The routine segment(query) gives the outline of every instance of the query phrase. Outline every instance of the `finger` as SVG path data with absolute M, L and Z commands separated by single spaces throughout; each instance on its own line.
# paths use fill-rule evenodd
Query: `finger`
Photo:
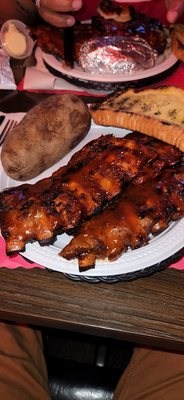
M 46 8 L 53 11 L 62 12 L 66 12 L 79 10 L 82 6 L 82 0 L 41 0 L 41 8 Z
M 56 12 L 49 10 L 46 8 L 42 8 L 42 6 L 39 10 L 39 13 L 42 18 L 47 22 L 57 27 L 65 27 L 74 25 L 75 21 L 75 19 L 73 16 Z
M 183 14 L 184 10 L 184 2 L 180 0 L 166 0 L 166 6 L 168 10 L 166 15 L 168 22 L 173 23 Z

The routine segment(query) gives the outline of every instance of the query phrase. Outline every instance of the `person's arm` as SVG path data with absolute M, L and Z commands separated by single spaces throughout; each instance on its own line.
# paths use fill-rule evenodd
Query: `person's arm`
M 34 2 L 31 0 L 6 0 L 4 1 L 0 1 L 0 25 L 1 25 L 6 21 L 10 19 L 18 19 L 24 22 L 25 23 L 31 24 L 37 21 L 38 15 L 37 9 Z
M 53 25 L 60 27 L 64 27 L 73 25 L 75 23 L 75 19 L 73 15 L 70 13 L 78 11 L 82 6 L 82 0 L 40 0 L 39 2 L 40 6 L 38 9 L 39 14 L 44 20 Z
M 78 11 L 82 6 L 82 0 L 40 0 L 40 6 L 41 7 L 37 8 L 34 0 L 8 0 L 4 1 L 0 1 L 0 25 L 2 25 L 6 20 L 11 19 L 18 19 L 22 21 L 27 24 L 32 24 L 37 22 L 39 14 L 42 19 L 49 23 L 56 26 L 61 27 L 72 25 L 75 23 L 75 19 L 72 15 L 72 12 Z

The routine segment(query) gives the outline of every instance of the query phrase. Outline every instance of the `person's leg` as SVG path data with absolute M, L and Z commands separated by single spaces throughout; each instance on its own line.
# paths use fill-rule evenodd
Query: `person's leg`
M 43 352 L 42 338 L 40 332 L 29 327 L 11 323 L 0 322 L 0 399 L 13 400 L 51 400 L 51 396 L 49 392 L 48 383 L 47 370 Z
M 184 353 L 178 353 L 163 351 L 151 348 L 137 347 L 134 351 L 131 359 L 116 388 L 113 400 L 183 400 L 184 396 Z

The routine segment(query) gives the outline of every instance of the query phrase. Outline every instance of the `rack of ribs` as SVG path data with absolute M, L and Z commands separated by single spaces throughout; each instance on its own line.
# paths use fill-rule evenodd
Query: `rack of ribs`
M 114 199 L 120 195 L 124 187 L 131 181 L 138 176 L 143 167 L 159 157 L 156 150 L 150 145 L 127 136 L 124 138 L 118 138 L 111 135 L 105 135 L 89 143 L 81 150 L 74 155 L 66 166 L 61 168 L 49 178 L 44 179 L 33 185 L 26 184 L 6 190 L 0 194 L 0 221 L 1 233 L 6 242 L 6 250 L 8 254 L 19 251 L 23 251 L 27 242 L 38 240 L 41 245 L 51 244 L 55 239 L 56 235 L 65 232 L 69 233 L 80 226 L 80 224 L 91 216 L 98 213 L 110 203 Z M 179 151 L 175 150 L 172 156 L 174 159 L 180 155 Z
M 100 16 L 93 17 L 91 22 L 87 23 L 77 23 L 74 27 L 74 59 L 79 63 L 81 49 L 83 45 L 92 39 L 94 40 L 103 37 L 115 37 L 119 36 L 131 38 L 134 37 L 138 37 L 144 39 L 152 48 L 156 50 L 158 54 L 162 54 L 165 50 L 167 45 L 167 35 L 161 23 L 156 19 L 154 19 L 142 14 L 137 14 L 134 12 L 131 20 L 127 22 L 114 21 L 113 19 L 105 19 Z M 62 58 L 64 58 L 64 47 L 63 30 L 45 23 L 40 23 L 42 24 L 30 28 L 31 35 L 36 39 L 39 47 L 45 52 L 53 54 Z
M 85 222 L 81 227 L 78 233 L 65 248 L 61 251 L 60 255 L 68 260 L 78 258 L 79 269 L 81 272 L 95 267 L 96 259 L 107 259 L 112 261 L 118 258 L 128 249 L 136 249 L 148 243 L 151 234 L 154 235 L 158 234 L 168 227 L 170 220 L 176 220 L 184 216 L 184 162 L 180 162 L 176 167 L 168 167 L 160 174 L 156 170 L 153 179 L 147 179 L 145 174 L 142 185 L 137 185 L 138 181 L 135 179 L 123 192 L 122 196 L 114 202 L 100 214 Z M 146 168 L 151 170 L 151 166 Z

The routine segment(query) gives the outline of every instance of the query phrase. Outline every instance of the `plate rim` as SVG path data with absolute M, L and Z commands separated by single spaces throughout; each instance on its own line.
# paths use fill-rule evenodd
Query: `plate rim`
M 176 262 L 180 260 L 184 255 L 184 247 L 171 256 L 165 259 L 158 263 L 152 265 L 144 269 L 133 272 L 115 275 L 105 276 L 85 276 L 62 273 L 71 280 L 76 281 L 83 281 L 89 283 L 111 283 L 126 282 L 136 280 L 136 279 L 148 277 L 156 273 L 156 272 L 160 272 L 164 270 L 170 266 L 171 264 Z M 50 270 L 48 271 L 52 272 L 54 271 Z
M 46 64 L 58 72 L 67 77 L 71 79 L 77 79 L 85 82 L 97 83 L 102 84 L 109 83 L 116 84 L 121 83 L 125 83 L 137 81 L 153 77 L 158 75 L 166 71 L 172 67 L 176 64 L 178 60 L 171 50 L 171 48 L 167 48 L 165 52 L 169 54 L 163 61 L 156 65 L 152 68 L 147 69 L 137 73 L 125 76 L 125 75 L 120 78 L 120 75 L 117 75 L 112 78 L 111 76 L 103 74 L 104 75 L 99 75 L 96 79 L 96 75 L 89 74 L 79 68 L 79 74 L 77 73 L 78 69 L 77 70 L 68 68 L 67 70 L 62 67 L 62 61 L 57 60 L 56 56 L 45 52 L 41 49 L 43 59 Z M 161 65 L 163 67 L 160 69 Z M 169 60 L 169 64 L 167 64 Z
M 152 264 L 150 259 L 150 263 L 146 266 L 141 267 L 137 267 L 132 271 L 127 271 L 120 273 L 115 272 L 113 275 L 112 269 L 116 262 L 105 260 L 99 261 L 99 265 L 104 264 L 104 267 L 108 268 L 110 266 L 109 273 L 104 273 L 103 269 L 99 274 L 97 268 L 89 269 L 90 270 L 80 272 L 78 266 L 77 260 L 72 260 L 68 261 L 64 259 L 58 259 L 62 263 L 66 263 L 66 268 L 58 265 L 53 267 L 54 261 L 56 262 L 55 257 L 59 257 L 58 253 L 61 250 L 53 245 L 47 246 L 47 255 L 46 253 L 47 260 L 43 262 L 39 261 L 43 259 L 43 254 L 41 254 L 42 248 L 45 249 L 45 247 L 40 246 L 38 242 L 30 243 L 27 244 L 28 250 L 27 252 L 20 252 L 19 254 L 26 258 L 43 266 L 49 270 L 65 274 L 69 276 L 73 276 L 76 280 L 78 276 L 83 279 L 92 280 L 93 278 L 96 280 L 105 279 L 110 280 L 117 279 L 123 279 L 123 277 L 127 277 L 129 280 L 132 275 L 134 278 L 142 274 L 153 273 L 155 268 L 155 273 L 158 268 L 164 268 L 173 262 L 173 258 L 177 256 L 181 252 L 183 256 L 184 254 L 183 239 L 181 244 L 179 244 L 176 248 L 174 252 L 172 251 L 168 252 L 168 258 L 165 254 L 158 257 L 156 262 Z M 136 257 L 135 251 L 138 255 L 138 258 L 142 257 L 142 253 L 147 245 L 148 247 L 150 243 L 146 245 L 135 250 L 129 250 L 130 254 L 135 253 L 132 255 Z M 121 255 L 117 260 L 118 264 L 117 268 L 120 269 L 121 268 L 121 264 L 126 263 L 126 259 L 121 262 L 123 256 L 127 257 L 127 252 Z M 73 268 L 78 270 L 74 272 L 67 271 L 67 267 L 69 270 L 69 264 Z M 182 224 L 182 228 L 184 223 L 184 219 L 182 219 L 177 222 Z M 29 252 L 29 247 L 34 245 L 33 251 Z M 150 252 L 154 250 L 149 247 Z M 168 239 L 167 238 L 164 234 L 164 239 Z M 159 240 L 159 234 L 156 238 Z M 50 263 L 48 266 L 48 258 Z M 106 267 L 107 263 L 109 265 Z

